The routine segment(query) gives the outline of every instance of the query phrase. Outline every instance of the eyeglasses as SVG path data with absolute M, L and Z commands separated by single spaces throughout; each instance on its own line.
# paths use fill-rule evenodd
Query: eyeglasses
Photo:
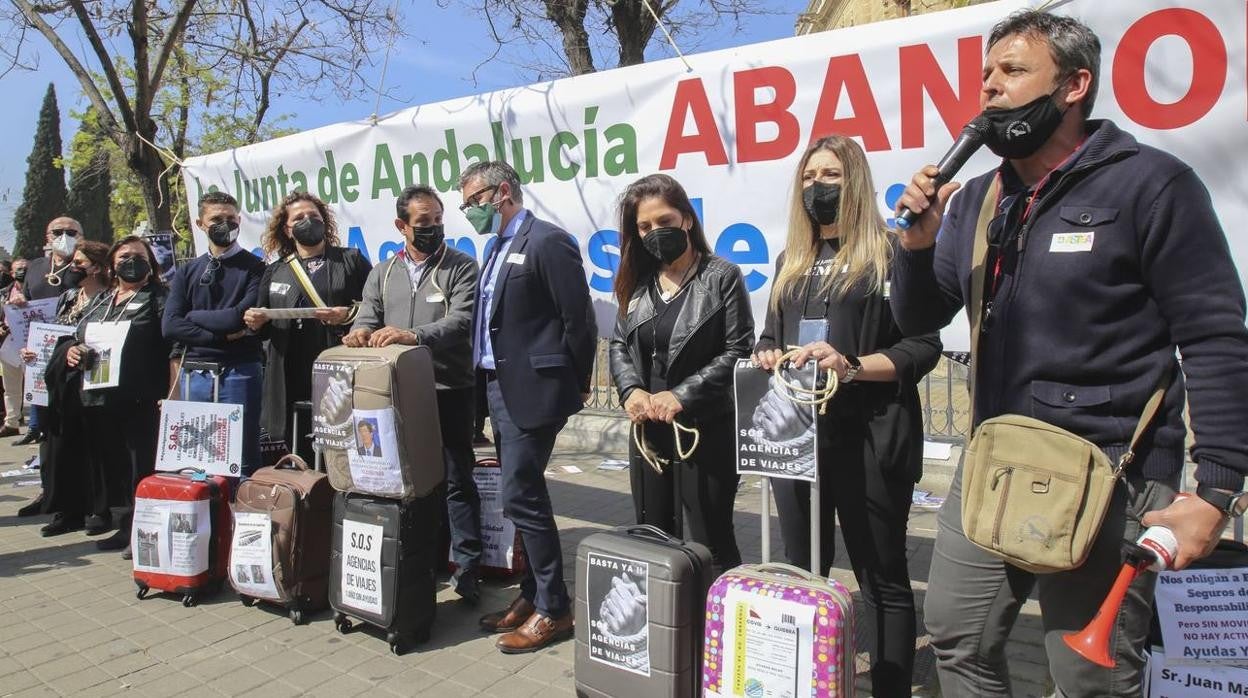
M 54 237 L 58 237 L 64 234 L 67 234 L 71 236 L 76 236 L 79 232 L 75 229 L 53 229 L 51 232 Z
M 215 279 L 217 271 L 221 268 L 222 264 L 219 258 L 215 257 L 210 257 L 204 272 L 199 279 L 199 285 L 204 286 L 212 284 Z
M 458 207 L 461 212 L 463 212 L 472 207 L 478 205 L 477 200 L 478 197 L 485 192 L 497 189 L 499 185 L 491 185 L 480 189 L 467 197 L 464 203 Z

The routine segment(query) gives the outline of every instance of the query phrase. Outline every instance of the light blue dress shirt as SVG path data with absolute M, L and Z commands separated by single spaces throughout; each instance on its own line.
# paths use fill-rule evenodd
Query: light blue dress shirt
M 487 370 L 496 370 L 496 365 L 490 335 L 488 330 L 492 309 L 494 293 L 500 271 L 507 262 L 508 251 L 516 233 L 528 214 L 527 209 L 522 208 L 513 218 L 504 229 L 496 242 L 481 276 L 481 286 L 478 301 L 479 311 L 475 331 L 474 351 L 477 357 L 475 365 Z

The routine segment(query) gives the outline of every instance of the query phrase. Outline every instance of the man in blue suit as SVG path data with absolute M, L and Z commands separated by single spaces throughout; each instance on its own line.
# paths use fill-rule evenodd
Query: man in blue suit
M 560 228 L 538 219 L 524 207 L 518 173 L 505 162 L 484 162 L 466 168 L 459 181 L 465 215 L 480 235 L 495 235 L 481 273 L 474 323 L 474 362 L 485 374 L 488 405 L 500 457 L 504 514 L 521 533 L 529 563 L 519 596 L 507 609 L 480 618 L 483 631 L 504 633 L 496 643 L 504 654 L 531 652 L 573 635 L 573 610 L 564 581 L 562 551 L 544 474 L 557 435 L 571 415 L 579 411 L 587 398 L 596 345 L 596 328 L 580 253 L 574 238 Z

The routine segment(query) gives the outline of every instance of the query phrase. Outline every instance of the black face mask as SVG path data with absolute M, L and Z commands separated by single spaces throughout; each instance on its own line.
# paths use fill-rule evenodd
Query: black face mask
M 442 224 L 424 227 L 411 226 L 411 245 L 417 251 L 423 254 L 430 255 L 437 251 L 444 241 L 444 228 Z
M 234 221 L 222 221 L 209 226 L 206 232 L 211 242 L 218 247 L 228 247 L 234 242 L 238 234 L 238 223 Z
M 13 282 L 14 277 L 8 272 L 0 272 L 0 286 L 6 286 Z
M 1064 113 L 1058 107 L 1054 99 L 1055 91 L 1039 97 L 1024 105 L 1010 109 L 987 109 L 982 113 L 991 125 L 984 138 L 985 145 L 997 156 L 1008 159 L 1022 159 L 1034 154 L 1053 134 L 1061 123 Z
M 114 271 L 118 278 L 128 283 L 136 283 L 145 279 L 149 276 L 151 269 L 150 263 L 144 257 L 136 256 L 121 260 L 115 266 Z
M 24 281 L 26 274 L 26 268 L 20 268 L 22 269 L 15 270 L 12 275 L 14 280 L 20 282 Z
M 830 225 L 837 222 L 839 214 L 839 200 L 841 193 L 841 184 L 825 184 L 816 180 L 802 191 L 803 205 L 809 217 L 820 225 Z
M 291 231 L 296 241 L 306 247 L 314 247 L 324 241 L 326 228 L 324 221 L 316 218 L 305 218 L 291 226 Z
M 680 228 L 666 227 L 651 230 L 642 240 L 643 247 L 654 257 L 663 263 L 670 264 L 684 254 L 688 247 L 688 237 L 686 231 Z

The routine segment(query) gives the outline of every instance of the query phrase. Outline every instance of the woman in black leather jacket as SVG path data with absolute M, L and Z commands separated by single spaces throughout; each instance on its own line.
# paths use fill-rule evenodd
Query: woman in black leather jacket
M 637 436 L 630 445 L 630 475 L 637 520 L 673 533 L 676 521 L 673 467 L 682 467 L 680 499 L 687 514 L 689 538 L 710 548 L 718 568 L 725 569 L 741 563 L 733 529 L 733 504 L 739 478 L 735 470 L 732 385 L 736 360 L 749 357 L 753 336 L 753 321 L 748 294 L 739 267 L 711 254 L 694 209 L 681 185 L 669 176 L 655 174 L 632 183 L 619 204 L 621 261 L 613 287 L 620 310 L 610 350 L 611 373 Z M 699 446 L 683 464 L 676 463 L 673 421 L 700 431 Z M 693 435 L 683 434 L 684 449 L 691 447 Z

